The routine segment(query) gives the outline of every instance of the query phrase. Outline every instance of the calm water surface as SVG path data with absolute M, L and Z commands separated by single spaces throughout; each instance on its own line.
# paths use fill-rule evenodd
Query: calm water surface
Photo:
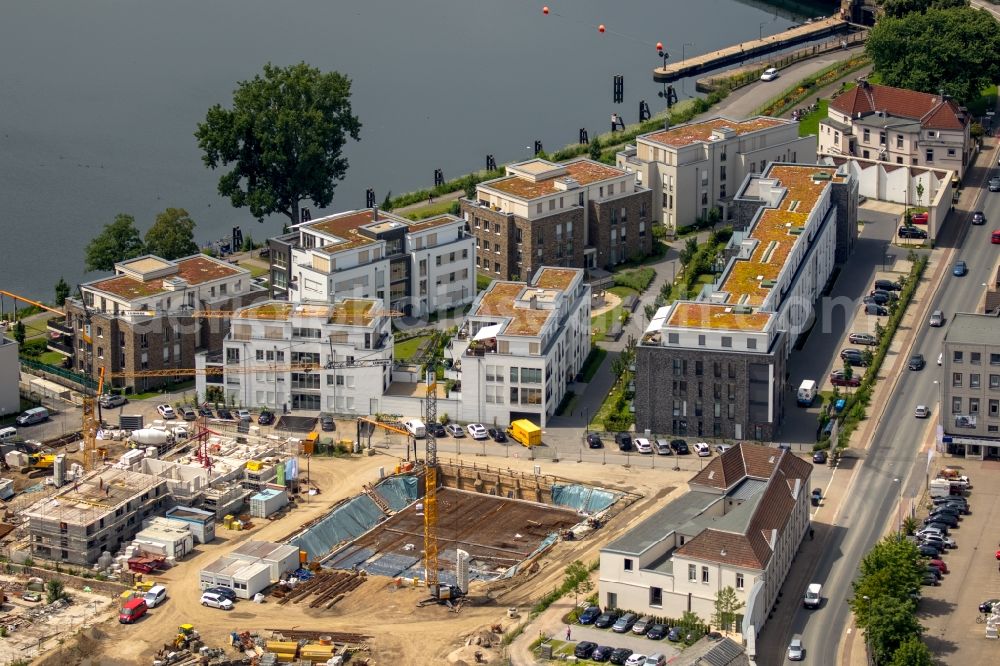
M 780 31 L 808 16 L 833 11 L 822 4 L 794 13 L 761 3 L 736 0 L 550 0 L 551 15 L 542 16 L 542 3 L 523 0 L 364 0 L 290 0 L 282 3 L 257 0 L 0 0 L 0 247 L 0 289 L 49 300 L 60 275 L 72 284 L 99 276 L 83 273 L 83 246 L 119 211 L 133 214 L 144 232 L 158 212 L 169 206 L 185 207 L 196 220 L 198 241 L 223 237 L 236 223 L 258 240 L 281 230 L 282 215 L 259 224 L 243 209 L 235 209 L 216 193 L 217 174 L 203 167 L 192 132 L 212 103 L 228 104 L 236 82 L 253 77 L 267 61 L 282 65 L 303 61 L 325 70 L 337 69 L 353 78 L 353 105 L 363 124 L 362 140 L 349 146 L 350 170 L 334 196 L 333 211 L 363 206 L 365 188 L 373 187 L 380 202 L 387 192 L 400 193 L 431 185 L 435 167 L 451 178 L 483 166 L 487 152 L 501 162 L 527 157 L 536 138 L 550 151 L 576 140 L 577 129 L 605 132 L 612 110 L 634 123 L 640 98 L 648 101 L 654 113 L 662 107 L 649 71 L 658 61 L 653 44 L 662 40 L 675 59 Z M 611 104 L 612 76 L 625 75 L 625 104 Z M 609 31 L 600 36 L 595 27 L 603 22 Z

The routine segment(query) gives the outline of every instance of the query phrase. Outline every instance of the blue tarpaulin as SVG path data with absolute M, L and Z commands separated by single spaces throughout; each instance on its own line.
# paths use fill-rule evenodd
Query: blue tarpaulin
M 616 499 L 616 493 L 601 489 L 576 484 L 570 485 L 557 485 L 552 486 L 552 500 L 554 504 L 568 507 L 574 510 L 588 514 L 593 514 L 608 508 Z
M 413 476 L 399 476 L 386 478 L 375 487 L 375 491 L 384 499 L 393 511 L 399 511 L 418 500 L 418 479 Z
M 308 552 L 310 558 L 321 558 L 331 551 L 338 543 L 358 537 L 369 530 L 386 516 L 369 496 L 359 495 L 336 508 L 323 520 L 309 528 L 303 533 L 291 539 L 288 543 Z

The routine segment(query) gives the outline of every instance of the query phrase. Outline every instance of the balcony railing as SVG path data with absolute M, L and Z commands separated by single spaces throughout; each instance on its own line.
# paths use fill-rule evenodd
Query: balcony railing
M 47 341 L 47 349 L 72 357 L 74 354 L 74 348 L 72 343 L 67 344 L 59 340 L 51 339 Z
M 53 319 L 47 320 L 47 329 L 60 334 L 73 337 L 74 333 L 73 327 L 65 323 L 65 320 Z

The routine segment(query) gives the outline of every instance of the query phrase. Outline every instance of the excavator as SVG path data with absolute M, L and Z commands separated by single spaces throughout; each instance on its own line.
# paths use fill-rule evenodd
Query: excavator
M 21 468 L 21 473 L 25 473 L 32 478 L 45 475 L 52 470 L 56 458 L 55 454 L 43 453 L 28 454 L 28 462 L 27 466 Z

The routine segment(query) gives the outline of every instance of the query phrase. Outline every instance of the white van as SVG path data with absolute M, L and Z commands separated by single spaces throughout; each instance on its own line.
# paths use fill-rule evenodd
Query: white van
M 803 598 L 803 606 L 807 608 L 817 608 L 821 603 L 821 584 L 817 583 L 813 583 L 808 585 L 806 592 Z
M 411 419 L 403 422 L 403 424 L 407 431 L 415 438 L 424 438 L 426 435 L 426 428 L 424 423 L 419 419 Z
M 36 407 L 26 411 L 16 418 L 16 423 L 22 426 L 31 425 L 42 422 L 49 418 L 49 413 L 45 407 Z
M 155 585 L 149 589 L 144 596 L 144 599 L 148 608 L 153 608 L 166 600 L 166 588 L 161 585 Z
M 11 441 L 17 436 L 17 430 L 12 427 L 7 427 L 0 429 L 0 443 L 3 443 Z

